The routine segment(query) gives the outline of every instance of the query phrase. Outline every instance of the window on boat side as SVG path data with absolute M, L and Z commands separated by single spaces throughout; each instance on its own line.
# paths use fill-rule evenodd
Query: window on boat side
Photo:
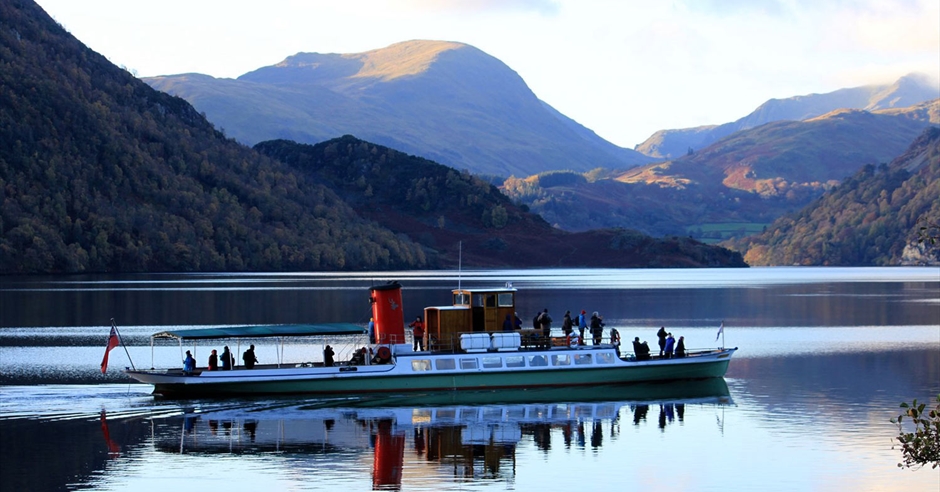
M 482 360 L 482 366 L 485 368 L 502 368 L 502 358 L 498 357 L 484 357 Z
M 513 293 L 503 293 L 498 295 L 498 307 L 514 307 L 513 298 Z
M 452 370 L 456 369 L 456 364 L 454 359 L 439 359 L 435 361 L 435 365 L 437 370 Z
M 477 359 L 473 358 L 461 358 L 460 361 L 460 369 L 465 370 L 471 370 L 479 368 L 477 364 Z
M 529 360 L 528 362 L 530 367 L 534 367 L 547 366 L 547 361 L 545 355 L 535 355 L 529 356 Z
M 470 300 L 468 294 L 454 294 L 454 298 L 453 305 L 457 306 L 460 305 L 468 305 Z
M 574 356 L 574 361 L 575 365 L 587 365 L 592 363 L 591 354 L 578 354 Z
M 599 353 L 595 355 L 597 364 L 611 364 L 614 362 L 614 358 L 612 354 L 608 353 Z
M 569 355 L 565 354 L 557 355 L 552 355 L 552 366 L 566 366 L 571 364 L 571 359 Z
M 412 367 L 414 372 L 431 371 L 431 364 L 430 360 L 426 359 L 416 359 L 412 361 Z
M 483 294 L 474 294 L 473 297 L 473 306 L 478 307 L 483 307 L 484 305 L 484 299 Z
M 506 366 L 511 368 L 520 367 L 525 367 L 525 361 L 523 356 L 507 356 L 505 360 Z

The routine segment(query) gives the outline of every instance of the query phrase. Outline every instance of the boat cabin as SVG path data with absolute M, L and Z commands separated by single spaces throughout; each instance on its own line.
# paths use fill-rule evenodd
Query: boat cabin
M 503 324 L 507 317 L 513 321 L 515 317 L 515 299 L 516 289 L 510 287 L 493 289 L 456 289 L 452 291 L 452 306 L 425 307 L 424 313 L 427 347 L 432 350 L 454 350 L 460 346 L 460 335 L 464 333 L 493 333 L 503 331 Z

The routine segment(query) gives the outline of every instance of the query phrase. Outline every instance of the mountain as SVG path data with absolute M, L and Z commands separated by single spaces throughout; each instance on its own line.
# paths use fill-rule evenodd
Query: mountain
M 0 1 L 0 191 L 0 274 L 103 272 L 387 270 L 456 267 L 459 241 L 478 251 L 465 256 L 464 266 L 745 266 L 738 253 L 683 238 L 656 240 L 631 231 L 611 230 L 572 235 L 552 228 L 538 217 L 512 204 L 489 183 L 438 164 L 346 136 L 312 148 L 315 164 L 284 151 L 272 159 L 225 136 L 184 100 L 155 90 L 78 42 L 30 0 Z M 277 148 L 306 148 L 282 141 Z
M 763 265 L 792 265 L 871 266 L 909 264 L 927 264 L 940 265 L 940 248 L 919 242 L 919 232 L 922 227 L 935 227 L 940 221 L 940 128 L 930 128 L 914 141 L 907 151 L 888 165 L 868 165 L 851 177 L 802 210 L 778 219 L 761 234 L 733 241 L 733 247 L 745 252 L 749 263 Z
M 81 44 L 31 1 L 9 0 L 0 4 L 0 159 L 0 274 L 29 273 L 290 270 L 408 269 L 438 266 L 419 244 L 362 219 L 329 189 L 292 173 L 288 167 L 224 137 L 184 100 L 155 90 Z
M 706 245 L 690 239 L 675 237 L 656 239 L 629 230 L 613 229 L 570 233 L 552 227 L 538 216 L 513 203 L 494 186 L 479 178 L 434 162 L 348 136 L 316 144 L 301 144 L 283 140 L 261 142 L 254 147 L 259 152 L 292 166 L 299 175 L 326 185 L 363 216 L 401 235 L 414 238 L 434 251 L 446 264 L 455 265 L 462 256 L 463 264 L 479 267 L 642 267 L 746 266 L 740 258 L 724 249 Z
M 634 168 L 624 171 L 596 171 L 591 173 L 557 172 L 506 180 L 502 187 L 508 196 L 525 204 L 555 226 L 574 231 L 603 227 L 626 227 L 657 236 L 671 234 L 689 234 L 703 238 L 745 234 L 749 230 L 771 222 L 785 213 L 798 210 L 866 164 L 888 162 L 901 153 L 927 126 L 940 124 L 940 100 L 907 108 L 877 111 L 840 110 L 806 121 L 780 121 L 735 133 L 704 149 L 674 160 Z
M 874 111 L 912 106 L 940 97 L 940 88 L 922 74 L 910 74 L 889 85 L 873 85 L 843 89 L 823 94 L 813 94 L 782 99 L 770 99 L 747 116 L 730 123 L 673 130 L 660 130 L 634 148 L 639 152 L 657 158 L 677 158 L 687 153 L 689 149 L 699 150 L 735 132 L 752 128 L 776 121 L 800 121 L 817 117 L 841 109 L 853 109 Z
M 501 61 L 471 46 L 453 42 L 415 40 L 399 43 L 385 48 L 356 54 L 298 53 L 273 66 L 260 68 L 234 79 L 219 79 L 195 73 L 144 79 L 155 88 L 184 98 L 236 140 L 252 145 L 264 140 L 284 139 L 313 144 L 347 134 L 474 173 L 502 176 L 528 175 L 551 169 L 587 170 L 598 167 L 623 168 L 654 161 L 640 153 L 615 146 L 561 114 L 536 97 L 521 78 Z

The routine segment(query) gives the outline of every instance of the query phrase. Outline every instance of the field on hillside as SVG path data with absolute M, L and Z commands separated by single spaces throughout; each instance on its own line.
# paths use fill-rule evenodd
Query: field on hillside
M 689 236 L 707 244 L 714 244 L 726 239 L 734 237 L 741 237 L 762 232 L 769 223 L 732 223 L 705 223 L 687 227 L 686 231 Z

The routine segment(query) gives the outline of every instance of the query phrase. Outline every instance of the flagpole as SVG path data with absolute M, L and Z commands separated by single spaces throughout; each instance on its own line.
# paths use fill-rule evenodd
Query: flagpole
M 131 364 L 131 368 L 136 371 L 136 368 L 132 360 L 128 350 L 119 331 L 116 327 L 114 318 L 111 318 L 112 326 L 118 336 L 120 343 L 124 349 L 129 360 Z

